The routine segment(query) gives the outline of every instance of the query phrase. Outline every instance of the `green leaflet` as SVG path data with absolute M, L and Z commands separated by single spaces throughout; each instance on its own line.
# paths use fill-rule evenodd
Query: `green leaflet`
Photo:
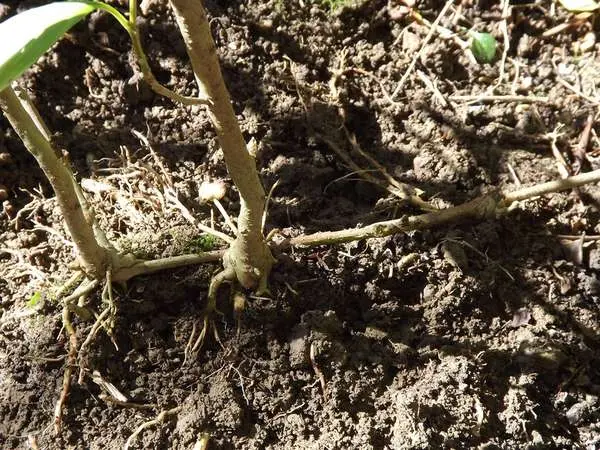
M 495 57 L 497 44 L 495 39 L 492 35 L 488 33 L 470 32 L 471 38 L 472 38 L 471 51 L 479 63 L 491 63 Z
M 5 88 L 25 71 L 75 24 L 97 8 L 87 3 L 81 2 L 57 2 L 28 10 L 8 19 L 0 24 L 0 91 Z

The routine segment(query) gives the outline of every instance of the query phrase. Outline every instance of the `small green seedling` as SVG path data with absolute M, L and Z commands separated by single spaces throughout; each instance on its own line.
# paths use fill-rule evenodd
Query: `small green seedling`
M 313 0 L 314 3 L 317 3 L 325 7 L 330 11 L 335 11 L 346 6 L 350 6 L 355 4 L 357 2 L 354 0 Z
M 208 234 L 202 234 L 197 237 L 191 240 L 187 246 L 186 245 L 186 250 L 192 252 L 197 253 L 209 251 L 213 250 L 217 248 L 218 241 L 216 237 L 212 235 Z
M 30 309 L 33 309 L 39 306 L 43 299 L 41 292 L 37 291 L 29 298 L 26 303 L 26 307 Z
M 474 56 L 479 63 L 491 63 L 494 59 L 496 54 L 497 44 L 495 38 L 491 34 L 483 32 L 484 33 L 472 31 L 469 34 L 471 38 L 471 46 L 470 48 Z

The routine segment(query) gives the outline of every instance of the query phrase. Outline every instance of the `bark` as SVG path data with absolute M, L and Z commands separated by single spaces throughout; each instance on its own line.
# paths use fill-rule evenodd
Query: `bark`
M 257 172 L 254 160 L 248 151 L 232 106 L 229 94 L 223 80 L 215 45 L 211 35 L 206 13 L 200 0 L 170 0 L 171 5 L 187 49 L 200 91 L 199 97 L 209 99 L 209 115 L 214 126 L 223 152 L 228 171 L 239 192 L 241 199 L 240 213 L 238 219 L 238 234 L 224 259 L 225 266 L 234 268 L 238 281 L 246 288 L 264 287 L 273 262 L 273 258 L 262 234 L 262 218 L 264 210 L 265 194 Z

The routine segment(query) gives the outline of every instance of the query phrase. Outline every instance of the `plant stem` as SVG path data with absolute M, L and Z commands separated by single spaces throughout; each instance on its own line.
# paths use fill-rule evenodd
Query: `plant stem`
M 72 172 L 67 162 L 53 146 L 41 121 L 38 114 L 32 112 L 33 105 L 29 104 L 25 107 L 23 102 L 12 87 L 6 87 L 0 94 L 0 107 L 19 136 L 27 149 L 36 159 L 52 186 L 69 232 L 78 252 L 78 259 L 83 271 L 93 278 L 100 278 L 104 276 L 108 257 L 107 252 L 98 242 L 94 233 L 93 222 L 90 212 L 84 209 L 78 198 L 76 183 Z
M 210 27 L 204 7 L 199 0 L 169 0 L 185 43 L 200 91 L 200 97 L 210 99 L 209 115 L 217 133 L 229 173 L 240 194 L 241 204 L 238 222 L 238 235 L 225 259 L 225 264 L 233 267 L 239 282 L 246 288 L 264 287 L 273 262 L 273 259 L 262 235 L 261 226 L 265 197 L 264 190 L 260 181 L 254 160 L 248 151 L 232 106 L 229 94 L 223 80 L 215 45 L 210 32 Z

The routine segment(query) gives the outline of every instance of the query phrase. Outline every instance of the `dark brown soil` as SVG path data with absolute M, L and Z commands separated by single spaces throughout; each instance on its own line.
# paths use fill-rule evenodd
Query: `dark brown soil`
M 154 405 L 150 410 L 125 407 L 104 400 L 90 376 L 80 386 L 74 379 L 60 437 L 52 433 L 54 404 L 59 397 L 68 346 L 53 293 L 68 277 L 72 253 L 49 185 L 4 118 L 0 122 L 0 161 L 0 183 L 6 191 L 0 227 L 0 448 L 28 448 L 32 436 L 42 449 L 119 449 L 139 425 L 178 405 L 181 411 L 140 433 L 134 448 L 189 450 L 204 432 L 210 435 L 209 448 L 263 449 L 432 448 L 600 448 L 600 251 L 595 243 L 560 239 L 556 235 L 598 235 L 600 189 L 595 186 L 531 201 L 500 219 L 341 245 L 282 253 L 271 277 L 271 298 L 249 297 L 238 337 L 226 288 L 219 302 L 224 315 L 217 323 L 223 346 L 210 339 L 196 360 L 184 365 L 184 348 L 205 304 L 208 281 L 218 266 L 195 267 L 139 278 L 116 290 L 118 309 L 114 344 L 102 331 L 91 346 L 88 364 L 135 403 Z M 510 166 L 524 185 L 560 178 L 548 134 L 562 124 L 557 146 L 569 160 L 589 113 L 598 116 L 600 44 L 582 53 L 577 47 L 590 30 L 598 37 L 598 20 L 543 38 L 542 33 L 572 17 L 558 6 L 551 16 L 551 3 L 513 5 L 508 21 L 509 42 L 504 79 L 496 86 L 502 61 L 476 65 L 453 41 L 433 38 L 393 105 L 381 88 L 391 93 L 424 42 L 428 29 L 398 15 L 400 2 L 379 0 L 357 2 L 336 10 L 309 0 L 252 0 L 244 2 L 206 0 L 222 66 L 246 138 L 257 143 L 257 163 L 267 190 L 279 179 L 270 208 L 268 226 L 289 235 L 354 226 L 418 211 L 396 204 L 387 192 L 354 176 L 322 138 L 331 139 L 347 152 L 352 148 L 339 127 L 344 123 L 362 147 L 399 180 L 413 184 L 441 206 L 455 205 L 495 188 L 516 189 Z M 89 194 L 110 239 L 139 255 L 152 258 L 190 252 L 200 239 L 178 212 L 159 207 L 154 161 L 131 130 L 147 134 L 187 207 L 208 224 L 211 209 L 197 201 L 198 182 L 227 175 L 208 117 L 200 107 L 181 107 L 153 94 L 134 71 L 128 38 L 107 15 L 96 14 L 72 31 L 22 79 L 61 146 L 67 149 L 79 177 L 113 184 L 118 194 Z M 181 39 L 165 2 L 145 1 L 140 23 L 146 49 L 159 80 L 180 93 L 197 93 Z M 445 18 L 441 24 L 458 32 L 461 26 L 491 33 L 502 43 L 500 4 L 496 2 L 463 0 L 458 25 Z M 549 103 L 498 102 L 469 104 L 450 96 L 479 94 L 549 96 Z M 600 167 L 597 122 L 583 170 Z M 415 8 L 432 23 L 444 5 L 438 1 L 421 0 Z M 0 2 L 0 14 L 7 15 L 43 2 Z M 132 175 L 129 183 L 109 175 L 133 172 L 133 165 L 146 168 L 145 177 Z M 417 72 L 432 80 L 448 104 L 443 106 Z M 74 319 L 80 343 L 87 335 L 92 323 Z M 225 205 L 234 216 L 239 202 L 231 185 Z M 26 303 L 38 291 L 44 300 L 36 306 Z M 346 72 L 332 83 L 344 55 Z M 570 82 L 586 96 L 574 94 L 560 80 Z M 97 291 L 90 304 L 102 309 Z

